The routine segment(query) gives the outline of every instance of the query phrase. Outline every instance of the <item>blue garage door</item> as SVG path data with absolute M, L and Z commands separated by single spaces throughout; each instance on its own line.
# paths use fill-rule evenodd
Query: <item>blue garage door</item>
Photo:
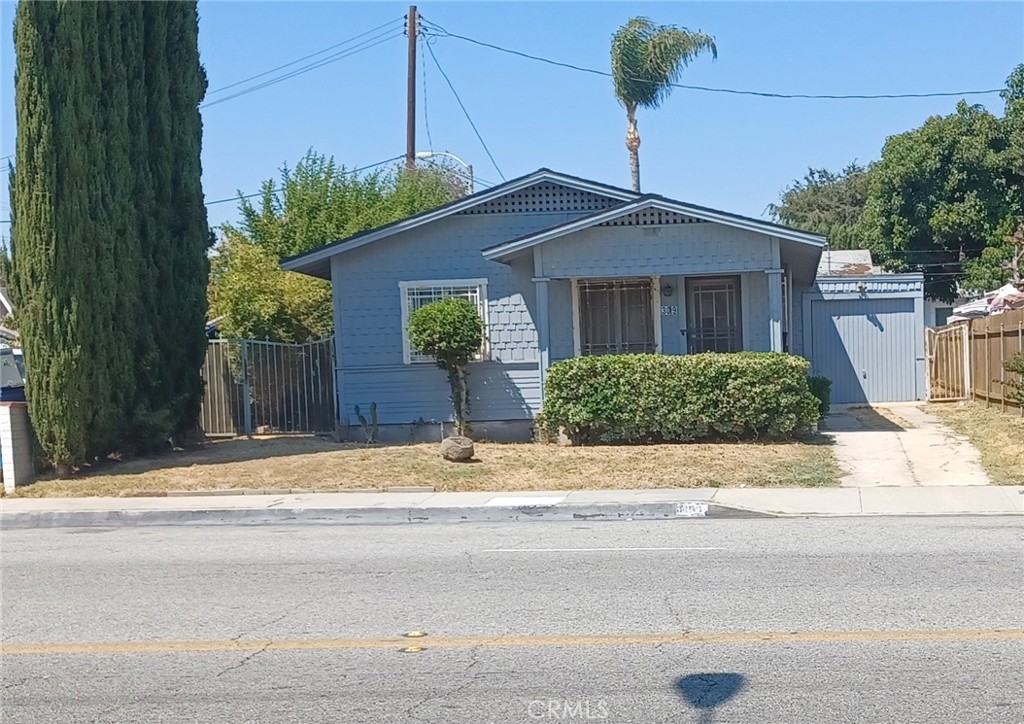
M 884 402 L 913 400 L 917 398 L 917 337 L 923 333 L 914 310 L 914 300 L 908 298 L 874 299 L 814 300 L 812 304 L 812 364 L 814 372 L 832 379 L 832 402 L 839 403 Z

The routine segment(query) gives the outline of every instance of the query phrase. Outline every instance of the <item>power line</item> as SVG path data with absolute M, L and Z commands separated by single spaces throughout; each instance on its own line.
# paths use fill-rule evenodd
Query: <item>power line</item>
M 207 108 L 239 97 L 293 78 L 345 58 L 370 49 L 398 37 L 402 37 L 403 33 L 400 29 L 394 29 L 370 38 L 352 47 L 329 56 L 316 62 L 307 65 L 285 74 L 227 96 L 202 104 L 199 108 Z
M 402 154 L 365 166 L 343 171 L 342 173 L 346 175 L 355 174 L 381 166 L 398 160 L 404 158 L 404 154 Z M 228 197 L 204 203 L 204 205 L 208 206 L 251 198 L 263 195 L 265 191 L 261 190 L 256 192 Z M 477 183 L 486 187 L 491 187 L 498 184 L 481 178 L 475 177 L 472 179 Z M 454 169 L 448 169 L 454 174 L 468 180 L 471 178 L 467 174 L 461 173 Z M 283 191 L 282 187 L 272 188 L 271 193 L 277 193 Z M 0 224 L 11 224 L 11 219 L 0 220 Z
M 404 154 L 365 166 L 349 170 L 343 170 L 341 174 L 346 175 L 354 174 L 381 166 L 388 163 L 404 158 Z M 265 191 L 260 189 L 260 191 L 248 194 L 238 195 L 207 202 L 203 205 L 207 206 L 241 200 L 263 195 Z M 272 188 L 271 193 L 281 192 L 284 188 Z
M 221 87 L 208 92 L 207 96 L 222 92 L 223 91 L 249 82 L 317 56 L 349 44 L 365 36 L 376 32 L 388 27 L 402 22 L 402 18 L 396 18 L 388 22 L 345 40 L 284 64 L 258 74 Z
M 436 66 L 455 97 L 466 118 L 484 149 L 492 164 L 504 182 L 506 178 L 498 165 L 463 103 L 450 79 L 440 64 L 430 43 L 426 41 L 427 49 Z
M 770 98 L 789 99 L 862 100 L 955 97 L 996 94 L 1001 92 L 1002 88 L 945 92 L 877 94 L 828 94 L 778 93 L 692 85 L 677 83 L 668 83 L 670 87 L 705 92 Z M 429 23 L 429 29 L 434 37 L 449 37 L 511 55 L 555 66 L 609 78 L 613 75 L 609 72 L 554 60 L 485 42 L 451 32 L 434 23 Z M 642 82 L 642 79 L 629 79 Z
M 427 90 L 427 67 L 426 67 L 424 46 L 426 43 L 420 44 L 420 50 L 422 73 L 423 111 L 424 123 L 427 137 L 428 149 L 433 152 L 433 147 L 429 121 Z

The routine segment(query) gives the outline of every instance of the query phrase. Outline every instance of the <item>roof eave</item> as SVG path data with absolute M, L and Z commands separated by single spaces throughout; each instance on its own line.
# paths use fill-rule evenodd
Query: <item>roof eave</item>
M 539 244 L 589 228 L 604 222 L 653 207 L 698 218 L 707 221 L 808 245 L 820 250 L 826 247 L 827 237 L 778 226 L 770 223 L 744 219 L 698 207 L 691 206 L 656 195 L 644 195 L 633 200 L 539 232 L 483 250 L 483 256 L 488 260 L 505 262 L 517 254 Z
M 535 172 L 449 203 L 347 238 L 339 240 L 297 256 L 282 259 L 280 265 L 283 270 L 309 273 L 305 270 L 335 255 L 347 252 L 386 237 L 424 225 L 502 196 L 545 181 L 551 181 L 579 189 L 627 201 L 637 197 L 634 192 L 589 181 L 543 168 Z

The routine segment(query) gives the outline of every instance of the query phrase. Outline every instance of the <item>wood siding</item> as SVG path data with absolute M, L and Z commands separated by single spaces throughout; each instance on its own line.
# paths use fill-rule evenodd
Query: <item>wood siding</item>
M 804 332 L 803 351 L 812 361 L 813 372 L 832 379 L 832 402 L 837 403 L 869 403 L 918 400 L 924 398 L 924 341 L 923 282 L 919 274 L 821 279 L 815 289 L 803 296 L 802 327 Z

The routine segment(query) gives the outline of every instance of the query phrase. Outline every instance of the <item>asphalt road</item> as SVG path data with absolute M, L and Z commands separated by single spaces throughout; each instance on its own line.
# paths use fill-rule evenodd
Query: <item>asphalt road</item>
M 568 721 L 737 723 L 920 722 L 1019 722 L 1024 720 L 1024 521 L 1018 518 L 886 518 L 882 519 L 690 520 L 654 523 L 520 523 L 504 525 L 15 530 L 1 533 L 2 709 L 4 722 L 442 722 L 460 723 Z M 413 629 L 428 633 L 421 639 L 398 638 Z

